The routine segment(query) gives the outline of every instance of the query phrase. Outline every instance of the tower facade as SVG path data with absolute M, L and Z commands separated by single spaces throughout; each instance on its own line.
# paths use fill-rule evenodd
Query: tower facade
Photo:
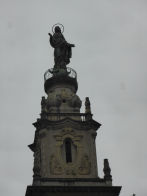
M 67 42 L 64 37 L 59 26 L 55 26 L 53 36 L 49 32 L 51 46 L 54 48 L 54 60 L 55 62 L 54 67 L 46 71 L 44 75 L 44 89 L 48 97 L 42 97 L 41 104 L 41 111 L 40 118 L 33 124 L 36 128 L 34 142 L 28 146 L 34 153 L 33 181 L 32 185 L 27 187 L 26 196 L 52 196 L 57 195 L 82 196 L 80 195 L 89 196 L 89 195 L 94 196 L 98 195 L 103 196 L 118 196 L 121 188 L 117 186 L 112 186 L 112 181 L 111 170 L 107 159 L 104 160 L 104 177 L 102 178 L 98 177 L 95 138 L 96 140 L 97 130 L 100 128 L 101 124 L 92 119 L 89 97 L 86 97 L 85 102 L 85 112 L 81 114 L 80 110 L 82 103 L 79 96 L 77 94 L 78 85 L 76 72 L 71 68 L 66 66 L 69 64 L 72 53 L 72 48 L 74 45 Z

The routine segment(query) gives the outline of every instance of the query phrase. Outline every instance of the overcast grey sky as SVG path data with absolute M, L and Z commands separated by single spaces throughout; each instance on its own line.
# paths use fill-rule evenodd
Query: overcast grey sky
M 48 32 L 51 32 L 52 25 L 58 22 L 62 23 L 65 28 L 64 35 L 69 43 L 73 43 L 77 46 L 73 49 L 73 55 L 70 66 L 77 71 L 78 75 L 79 89 L 77 94 L 84 100 L 86 96 L 90 97 L 94 119 L 103 124 L 97 134 L 97 151 L 99 176 L 103 178 L 103 159 L 108 158 L 111 166 L 114 185 L 122 185 L 122 190 L 120 196 L 129 196 L 134 193 L 139 196 L 147 196 L 147 144 L 146 146 L 147 130 L 147 48 L 147 0 L 64 0 L 60 1 L 56 0 L 0 0 L 0 86 L 1 94 L 0 109 L 1 120 L 0 143 L 0 153 L 1 157 L 0 164 L 0 194 L 3 196 L 16 196 L 25 195 L 26 188 L 32 181 L 33 153 L 26 147 L 33 142 L 35 128 L 31 125 L 39 117 L 41 96 L 45 95 L 43 87 L 43 75 L 45 71 L 53 66 L 53 51 L 48 42 Z

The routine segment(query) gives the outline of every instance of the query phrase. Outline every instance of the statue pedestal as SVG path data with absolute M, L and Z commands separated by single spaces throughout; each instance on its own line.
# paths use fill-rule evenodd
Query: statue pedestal
M 24 196 L 118 196 L 121 188 L 120 186 L 85 186 L 87 187 L 81 186 L 28 186 L 27 188 L 26 195 Z

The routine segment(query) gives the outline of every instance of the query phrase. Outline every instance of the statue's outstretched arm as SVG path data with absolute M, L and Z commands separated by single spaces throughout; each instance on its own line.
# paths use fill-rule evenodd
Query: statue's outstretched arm
M 75 47 L 75 45 L 74 44 L 70 44 L 71 47 Z
M 47 34 L 51 37 L 52 37 L 52 34 L 50 33 Z
M 73 44 L 67 43 L 67 45 L 71 47 L 75 47 L 75 45 Z
M 53 41 L 53 37 L 51 33 L 48 33 L 49 37 L 50 35 L 49 41 L 52 47 L 54 47 Z

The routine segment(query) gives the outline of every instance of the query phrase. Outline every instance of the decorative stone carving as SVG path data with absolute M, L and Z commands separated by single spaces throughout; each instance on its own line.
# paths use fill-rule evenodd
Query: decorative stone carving
M 60 96 L 60 94 L 59 96 L 57 93 L 56 98 L 55 106 L 59 108 L 62 102 L 62 100 Z
M 53 156 L 52 159 L 52 170 L 54 167 L 54 171 L 55 171 L 54 165 L 53 162 L 57 162 L 56 164 L 60 165 L 59 166 L 59 172 L 53 172 L 55 174 L 61 174 L 62 172 L 63 171 L 65 175 L 75 176 L 76 175 L 80 172 L 78 172 L 78 167 L 80 160 L 80 158 L 82 154 L 82 150 L 83 150 L 82 146 L 80 142 L 82 137 L 84 137 L 81 135 L 76 133 L 73 129 L 69 128 L 65 128 L 58 134 L 57 134 L 54 136 L 56 140 L 56 157 L 58 157 L 58 162 Z M 76 156 L 75 160 L 71 163 L 66 163 L 64 159 L 63 158 L 62 149 L 63 151 L 63 145 L 66 138 L 70 138 L 72 140 L 74 147 L 75 145 L 76 151 Z M 60 169 L 63 168 L 63 170 Z M 57 168 L 56 170 L 58 170 Z
M 48 94 L 48 97 L 46 103 L 46 108 L 47 112 L 51 113 L 53 109 L 54 112 L 58 112 L 59 108 L 61 110 L 60 112 L 65 110 L 69 112 L 69 113 L 75 111 L 75 109 L 78 113 L 81 107 L 82 103 L 80 99 L 77 95 L 73 93 L 71 89 L 67 88 L 57 88 Z M 44 106 L 43 104 L 42 106 Z
M 41 145 L 41 177 L 46 177 L 44 178 L 48 177 L 48 172 L 49 174 L 48 169 L 48 161 L 46 161 L 46 146 L 45 142 L 42 142 Z M 42 133 L 40 136 L 41 138 Z
M 50 110 L 50 108 L 53 107 L 59 108 L 62 102 L 62 100 L 60 96 L 57 94 L 56 96 L 55 92 L 53 92 L 49 94 L 47 100 L 47 108 L 49 112 Z
M 61 94 L 60 95 L 63 100 L 65 100 L 63 99 L 67 100 L 71 98 L 71 95 L 65 90 L 67 89 L 61 89 Z
M 60 141 L 61 142 L 60 145 L 63 144 L 64 139 L 68 137 L 72 139 L 73 143 L 77 146 L 80 146 L 80 143 L 79 143 L 81 139 L 83 136 L 75 133 L 75 131 L 70 128 L 67 128 L 63 129 L 60 133 L 55 135 L 56 141 Z
M 75 94 L 76 95 L 73 95 L 71 99 L 69 101 L 69 106 L 76 108 L 81 108 L 82 103 L 79 97 Z
M 74 167 L 66 167 L 65 171 L 66 170 L 65 174 L 66 172 L 66 175 L 76 175 L 76 168 Z
M 36 133 L 36 139 L 35 137 L 36 141 L 36 144 L 34 154 L 34 168 L 33 166 L 34 177 L 36 177 L 40 176 L 40 164 L 41 154 L 40 143 L 40 139 L 38 135 L 38 133 Z
M 55 155 L 51 155 L 50 160 L 50 170 L 51 174 L 57 175 L 61 175 L 63 173 L 63 169 L 60 162 L 59 161 Z
M 44 96 L 43 96 L 41 100 L 41 112 L 44 112 L 46 107 L 46 100 Z
M 74 130 L 70 128 L 65 128 L 67 129 L 63 129 L 60 134 L 62 137 L 66 135 L 67 134 L 71 134 L 69 135 L 75 136 L 75 134 Z
M 91 168 L 91 162 L 89 160 L 88 155 L 85 154 L 82 158 L 81 161 L 80 165 L 78 169 L 79 170 L 79 174 L 83 175 L 87 175 L 90 174 Z
M 86 122 L 87 120 L 91 120 L 92 118 L 91 109 L 89 97 L 86 97 L 85 104 L 85 115 L 86 113 L 85 118 Z
M 45 119 L 46 117 L 46 105 L 47 101 L 44 96 L 43 96 L 41 100 L 41 115 L 40 113 L 41 119 Z

